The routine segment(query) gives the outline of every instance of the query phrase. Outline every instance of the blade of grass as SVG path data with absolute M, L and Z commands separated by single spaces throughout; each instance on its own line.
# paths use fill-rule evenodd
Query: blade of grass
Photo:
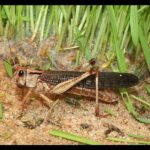
M 123 89 L 123 93 L 121 90 L 121 95 L 124 102 L 130 114 L 131 112 L 133 115 L 137 115 L 137 114 L 131 100 L 129 96 L 127 91 L 125 90 L 127 89 Z
M 9 60 L 8 62 L 4 61 L 4 65 L 9 76 L 11 79 L 13 76 L 13 70 L 11 65 L 10 64 L 9 62 L 8 64 Z
M 33 6 L 29 6 L 30 16 L 31 29 L 32 33 L 34 32 L 34 27 L 35 29 L 34 24 L 34 14 L 33 16 L 34 11 Z
M 44 11 L 44 6 L 42 6 L 40 10 L 38 18 L 35 25 L 35 29 L 33 30 L 33 34 L 31 38 L 31 41 L 33 41 L 37 33 L 40 23 L 40 21 Z
M 76 56 L 76 67 L 80 65 L 80 51 L 78 49 Z
M 130 6 L 130 21 L 131 35 L 134 45 L 137 46 L 138 42 L 138 15 L 137 6 Z
M 147 92 L 150 96 L 150 86 L 146 86 Z
M 140 116 L 139 114 L 138 116 L 134 116 L 136 120 L 137 120 L 142 123 L 149 124 L 150 124 L 150 119 L 145 118 L 141 117 Z
M 121 36 L 122 38 L 125 30 L 125 27 L 128 21 L 127 19 L 128 17 L 128 10 L 129 6 L 123 6 L 121 7 L 120 5 L 120 9 L 116 12 L 118 17 L 117 27 L 118 26 L 119 26 L 118 31 L 118 35 L 119 39 Z M 122 41 L 121 39 L 120 41 Z
M 50 133 L 48 134 L 52 135 L 64 138 L 70 140 L 78 142 L 85 144 L 92 145 L 102 145 L 98 142 L 94 141 L 88 139 L 84 137 L 79 136 L 66 132 L 58 130 L 53 130 L 48 132 Z
M 95 19 L 94 17 L 96 12 L 97 6 L 92 6 L 91 11 L 90 10 L 87 16 L 86 23 L 87 24 L 85 36 L 86 36 L 86 40 L 88 41 L 91 35 L 92 28 L 96 22 L 95 22 L 94 18 Z
M 76 6 L 75 17 L 75 25 L 78 25 L 79 21 L 80 14 L 81 6 L 79 5 Z
M 25 10 L 27 21 L 26 19 L 25 26 L 25 31 L 26 29 L 25 33 L 27 36 L 30 31 L 30 27 L 29 29 L 30 23 L 29 25 L 30 19 L 30 10 L 29 5 L 28 7 L 27 5 Z
M 59 36 L 59 29 L 58 31 L 59 27 L 58 28 L 59 24 L 60 12 L 59 6 L 53 6 L 54 16 L 54 22 L 53 20 L 54 24 L 54 34 L 58 36 Z
M 41 22 L 41 26 L 40 37 L 40 41 L 42 41 L 44 36 L 44 32 L 46 21 L 47 12 L 48 10 L 48 6 L 45 6 L 43 16 L 43 18 Z
M 89 6 L 85 8 L 87 9 L 84 11 L 84 14 L 81 21 L 80 20 L 79 30 L 81 31 L 83 28 L 84 24 L 85 24 L 88 13 L 89 9 L 90 9 Z
M 126 139 L 116 138 L 112 137 L 108 137 L 107 140 L 110 140 L 116 142 L 121 142 L 130 143 L 139 144 L 137 143 L 142 144 L 148 144 L 149 146 L 150 142 L 144 141 L 132 140 Z
M 2 17 L 2 6 L 0 6 L 0 35 L 1 37 L 4 33 L 4 30 Z
M 129 42 L 131 38 L 130 38 L 128 30 L 129 30 L 129 14 L 128 16 L 129 12 L 128 14 L 129 8 L 129 6 L 124 6 L 122 9 L 122 11 L 118 12 L 119 17 L 118 22 L 117 26 L 118 25 L 119 26 L 118 31 L 119 31 L 118 35 L 121 40 L 120 41 L 120 48 L 123 49 L 127 49 L 128 44 L 128 40 Z M 123 18 L 123 23 L 122 21 Z
M 147 102 L 138 97 L 134 95 L 130 95 L 130 96 L 140 102 L 149 107 L 150 107 L 150 103 Z
M 3 111 L 3 105 L 1 101 L 0 103 L 0 120 L 3 119 L 3 113 L 4 109 Z
M 23 27 L 23 15 L 22 17 L 23 10 L 23 6 L 16 6 L 17 14 L 16 13 L 17 19 L 17 32 L 18 34 L 17 35 L 19 39 L 22 39 L 23 37 L 24 32 Z
M 72 45 L 73 45 L 74 39 L 73 32 L 74 34 L 74 28 L 73 27 L 75 23 L 74 24 L 75 19 L 71 19 L 71 21 L 69 22 L 71 22 L 69 26 L 68 27 L 68 38 L 66 40 L 69 46 Z
M 136 112 L 131 100 L 127 92 L 121 92 L 122 99 L 123 99 L 127 108 L 130 114 L 131 113 L 135 118 L 135 119 L 141 122 L 146 124 L 150 124 L 150 119 L 145 118 L 141 116 Z
M 5 12 L 8 19 L 11 24 L 13 24 L 12 20 L 11 19 L 10 10 L 10 6 L 3 6 Z
M 118 36 L 117 23 L 115 16 L 115 12 L 114 11 L 113 6 L 107 6 L 108 14 L 111 25 L 112 33 L 114 38 L 113 39 L 115 52 L 116 52 L 117 59 L 119 66 L 120 71 L 122 72 L 126 72 L 127 68 L 125 62 L 125 60 L 123 52 L 120 48 L 119 40 Z
M 60 15 L 58 27 L 58 33 L 60 36 L 61 32 L 63 23 L 63 13 L 60 14 Z
M 142 48 L 146 62 L 149 70 L 150 72 L 150 50 L 148 46 L 148 42 L 146 34 L 144 36 L 144 34 L 142 30 L 141 26 L 139 26 L 139 35 Z
M 86 42 L 87 42 L 84 36 L 85 35 L 82 35 L 81 31 L 78 30 L 80 29 L 76 28 L 76 38 L 77 36 L 76 40 L 79 46 L 81 51 L 83 52 L 84 56 L 88 62 L 91 58 L 91 56 L 90 51 L 88 47 Z
M 48 20 L 48 24 L 46 28 L 44 39 L 47 38 L 48 38 L 48 36 L 51 30 L 52 27 L 53 29 L 52 25 L 54 22 L 54 20 L 55 14 L 54 9 L 52 5 L 49 9 L 51 9 L 50 14 L 51 15 L 47 18 Z M 49 19 L 49 17 L 50 17 L 50 18 Z
M 146 137 L 142 135 L 129 134 L 127 135 L 130 137 L 143 139 Z
M 143 10 L 148 9 L 149 9 L 149 6 L 140 6 L 140 9 L 138 9 L 138 13 L 141 13 Z
M 67 12 L 68 8 L 64 6 L 60 6 L 60 8 L 62 13 L 60 14 L 63 14 L 64 18 L 67 19 Z
M 94 22 L 95 22 L 92 27 L 91 35 L 89 39 L 89 43 L 92 43 L 93 39 L 94 41 L 94 36 L 96 32 L 96 28 L 98 25 L 98 21 L 100 17 L 102 8 L 102 6 L 98 6 L 100 7 L 97 7 L 95 14 L 93 18 Z
M 68 26 L 69 20 L 73 7 L 74 6 L 69 6 L 68 14 L 67 15 L 67 19 L 66 19 L 61 32 L 58 42 L 56 46 L 56 49 L 60 49 L 61 46 L 66 32 Z
M 116 117 L 117 115 L 117 113 L 116 112 L 112 110 L 107 108 L 107 109 L 104 110 L 105 112 L 111 115 Z
M 95 42 L 94 48 L 92 52 L 92 57 L 96 57 L 98 54 L 99 53 L 101 52 L 102 45 L 104 37 L 106 32 L 107 27 L 106 23 L 107 25 L 107 19 L 105 14 L 103 14 L 102 20 L 100 19 L 98 23 L 98 27 L 101 27 L 97 29 L 97 33 L 96 37 L 97 35 Z M 103 57 L 102 54 L 101 57 Z
M 121 48 L 122 50 L 124 46 L 125 49 L 127 49 L 128 45 L 128 41 L 130 41 L 126 39 L 129 39 L 128 34 L 129 27 L 129 23 L 128 23 L 124 30 L 124 33 L 122 37 Z

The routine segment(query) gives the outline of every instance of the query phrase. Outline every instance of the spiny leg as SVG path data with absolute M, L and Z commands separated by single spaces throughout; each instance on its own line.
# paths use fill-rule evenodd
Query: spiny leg
M 43 123 L 46 125 L 47 125 L 49 120 L 51 117 L 52 112 L 55 106 L 58 104 L 59 100 L 58 98 L 55 102 L 54 101 L 50 108 L 48 112 L 46 117 L 45 118 Z M 56 123 L 55 122 L 51 120 L 51 123 L 52 121 L 55 125 Z
M 96 72 L 96 82 L 95 80 L 96 84 L 96 97 L 95 110 L 95 115 L 98 116 L 99 116 L 99 108 L 98 95 L 98 72 Z
M 20 108 L 21 106 L 20 110 L 21 110 L 18 117 L 21 117 L 23 115 L 24 109 L 25 107 L 29 96 L 33 90 L 33 88 L 29 88 L 31 89 L 28 89 L 27 94 L 26 92 L 25 96 L 23 96 L 22 102 Z M 24 94 L 24 91 L 23 92 Z
M 55 106 L 59 101 L 59 99 L 58 99 L 55 101 L 54 102 L 46 96 L 42 94 L 40 94 L 40 97 L 44 100 L 46 104 L 50 109 L 49 109 L 47 114 L 45 118 L 44 119 L 43 124 L 47 125 L 50 119 L 50 123 L 51 122 L 56 125 L 59 125 L 54 121 L 52 121 L 51 116 L 53 110 Z
M 94 58 L 90 60 L 89 63 L 91 64 L 92 68 L 91 67 L 91 72 L 96 75 L 95 81 L 96 85 L 95 83 L 96 87 L 96 96 L 95 109 L 95 114 L 98 118 L 99 114 L 99 100 L 97 99 L 99 99 L 98 96 L 99 96 L 98 93 L 99 93 L 98 90 L 98 84 L 99 80 L 98 82 L 99 75 L 98 71 L 99 73 L 99 66 L 97 60 Z
M 95 81 L 96 85 L 95 83 L 96 87 L 96 96 L 95 109 L 95 113 L 96 117 L 99 117 L 100 116 L 99 111 L 99 99 L 98 95 L 99 97 L 98 92 L 99 94 L 98 89 L 99 91 L 98 86 L 98 84 L 99 80 L 98 82 L 99 74 L 99 66 L 97 60 L 94 58 L 90 60 L 90 63 L 92 67 L 91 70 L 92 73 L 96 75 Z
M 43 94 L 39 94 L 39 96 L 43 99 L 43 103 L 50 108 L 52 101 L 52 100 L 48 98 L 48 97 Z
M 96 100 L 95 109 L 95 113 L 96 117 L 106 117 L 110 114 L 100 114 L 99 103 L 99 94 L 98 96 L 99 90 L 99 85 L 98 87 L 99 79 L 99 73 L 100 72 L 96 71 L 96 80 L 95 78 L 96 85 L 95 83 L 96 87 Z
M 27 92 L 25 96 L 23 97 L 22 102 L 22 106 L 26 106 L 25 105 L 27 102 L 29 96 L 33 90 L 33 88 L 30 88 Z

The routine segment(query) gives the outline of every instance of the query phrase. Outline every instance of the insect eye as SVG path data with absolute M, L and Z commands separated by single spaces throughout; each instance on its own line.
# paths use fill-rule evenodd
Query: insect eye
M 24 71 L 22 70 L 20 70 L 18 74 L 20 77 L 24 75 Z
M 93 67 L 97 62 L 98 61 L 94 58 L 92 58 L 89 62 Z

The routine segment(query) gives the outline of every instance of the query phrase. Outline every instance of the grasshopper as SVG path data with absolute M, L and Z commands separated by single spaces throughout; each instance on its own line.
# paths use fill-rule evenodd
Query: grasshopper
M 70 71 L 49 71 L 33 70 L 18 66 L 14 74 L 14 77 L 16 81 L 18 87 L 22 88 L 27 88 L 29 89 L 25 96 L 23 97 L 22 104 L 24 105 L 26 102 L 30 94 L 34 91 L 38 93 L 49 93 L 53 94 L 60 95 L 64 93 L 68 93 L 76 95 L 79 95 L 96 99 L 95 114 L 97 116 L 104 116 L 99 114 L 99 101 L 102 101 L 108 103 L 113 103 L 117 101 L 117 97 L 116 97 L 115 93 L 113 93 L 112 89 L 127 88 L 136 85 L 139 81 L 138 77 L 133 74 L 129 73 L 109 72 L 100 72 L 99 69 L 97 62 L 95 59 L 91 59 L 90 62 L 91 66 L 92 66 L 90 70 L 86 72 Z

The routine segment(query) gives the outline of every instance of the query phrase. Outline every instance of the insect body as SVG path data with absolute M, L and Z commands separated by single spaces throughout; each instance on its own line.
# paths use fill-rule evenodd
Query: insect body
M 76 95 L 80 95 L 86 97 L 95 98 L 95 93 L 96 95 L 95 88 L 96 84 L 95 79 L 96 75 L 89 72 L 89 73 L 85 72 L 69 71 L 44 71 L 32 70 L 21 67 L 19 67 L 15 73 L 15 76 L 18 87 L 22 87 L 20 88 L 26 87 L 31 88 L 35 88 L 35 91 L 41 92 L 45 92 L 53 94 L 58 94 L 67 93 Z M 112 91 L 110 92 L 111 89 L 115 90 L 119 88 L 124 88 L 133 86 L 137 84 L 138 83 L 138 79 L 135 75 L 128 73 L 107 72 L 99 72 L 98 88 L 99 90 L 98 94 L 99 96 L 99 100 L 104 102 L 109 103 L 117 101 L 116 94 Z M 55 86 L 58 86 L 58 90 L 53 90 L 57 87 Z M 82 80 L 81 78 L 82 75 Z

